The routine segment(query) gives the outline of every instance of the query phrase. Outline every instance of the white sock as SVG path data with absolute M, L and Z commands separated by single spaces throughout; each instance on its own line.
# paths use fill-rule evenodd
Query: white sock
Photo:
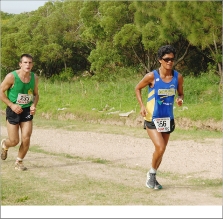
M 151 173 L 156 173 L 156 169 L 155 169 L 151 167 L 150 171 L 148 172 Z
M 8 150 L 8 149 L 5 144 L 5 140 L 7 139 L 2 140 L 3 143 L 2 144 L 3 148 L 7 150 Z
M 23 159 L 22 159 L 18 157 L 17 157 L 16 161 L 23 161 Z

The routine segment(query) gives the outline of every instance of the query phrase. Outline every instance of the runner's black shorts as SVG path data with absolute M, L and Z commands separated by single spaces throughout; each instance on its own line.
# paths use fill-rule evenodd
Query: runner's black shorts
M 23 108 L 23 112 L 21 114 L 17 114 L 13 111 L 12 110 L 11 108 L 7 106 L 6 111 L 6 121 L 7 119 L 9 123 L 14 125 L 18 124 L 22 122 L 31 121 L 33 119 L 33 115 L 30 115 L 30 107 Z
M 144 120 L 144 128 L 145 130 L 147 126 L 148 129 L 156 129 L 156 127 L 153 121 L 150 122 L 146 120 Z M 168 134 L 169 134 L 173 132 L 175 128 L 175 124 L 174 119 L 171 119 L 170 122 L 170 131 L 168 132 L 164 132 Z

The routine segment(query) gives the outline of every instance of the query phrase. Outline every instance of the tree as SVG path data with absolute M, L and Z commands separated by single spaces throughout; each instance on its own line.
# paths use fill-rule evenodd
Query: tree
M 110 75 L 114 70 L 116 65 L 124 65 L 126 61 L 130 61 L 126 57 L 126 53 L 124 53 L 123 48 L 120 48 L 118 44 L 114 42 L 114 37 L 122 28 L 126 23 L 131 23 L 133 19 L 133 13 L 132 15 L 127 7 L 131 4 L 128 2 L 111 1 L 105 2 L 104 1 L 98 2 L 93 2 L 85 2 L 81 10 L 80 15 L 84 25 L 84 29 L 81 35 L 82 39 L 88 41 L 93 44 L 93 45 L 89 59 L 91 63 L 91 70 L 97 73 L 101 73 L 103 69 L 109 69 Z
M 208 59 L 213 61 L 218 69 L 218 73 L 220 77 L 220 90 L 222 90 L 223 77 L 222 70 L 222 8 L 222 2 L 216 1 L 188 1 L 186 2 L 167 2 L 168 6 L 172 8 L 173 18 L 182 33 L 185 37 L 192 45 L 197 47 L 205 57 L 206 56 Z M 190 10 L 187 9 L 190 8 Z
M 175 65 L 182 61 L 188 53 L 188 49 L 190 45 L 188 41 L 184 37 L 181 33 L 178 27 L 172 17 L 172 12 L 168 6 L 166 2 L 162 1 L 160 2 L 134 1 L 132 6 L 136 8 L 135 9 L 134 23 L 139 31 L 141 32 L 142 38 L 142 42 L 145 52 L 145 56 L 143 66 L 145 66 L 146 70 L 149 71 L 158 66 L 157 57 L 156 53 L 159 47 L 166 44 L 171 44 L 175 46 L 177 51 L 176 57 L 177 59 Z

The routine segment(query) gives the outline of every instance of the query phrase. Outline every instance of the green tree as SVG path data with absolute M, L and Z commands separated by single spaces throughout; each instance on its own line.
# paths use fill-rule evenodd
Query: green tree
M 91 70 L 98 74 L 103 72 L 106 68 L 110 74 L 115 70 L 115 65 L 124 65 L 125 61 L 130 61 L 126 58 L 126 54 L 123 54 L 123 48 L 120 48 L 117 43 L 114 43 L 114 37 L 122 28 L 126 23 L 132 22 L 133 18 L 133 14 L 131 14 L 128 8 L 130 3 L 126 1 L 125 2 L 113 1 L 103 2 L 105 1 L 97 2 L 93 2 L 89 1 L 84 4 L 81 10 L 80 15 L 84 25 L 84 29 L 82 35 L 81 34 L 82 39 L 89 41 L 93 45 L 89 59 L 91 63 Z
M 167 44 L 171 44 L 176 47 L 177 51 L 175 66 L 178 69 L 192 72 L 195 71 L 201 72 L 206 70 L 215 64 L 217 71 L 221 78 L 221 85 L 222 83 L 221 55 L 222 45 L 221 39 L 222 21 L 221 14 L 222 10 L 220 2 L 208 1 L 108 1 L 58 1 L 48 2 L 37 10 L 29 13 L 24 13 L 17 15 L 12 15 L 1 13 L 1 56 L 1 69 L 6 72 L 18 67 L 18 57 L 23 53 L 31 53 L 34 57 L 35 64 L 33 69 L 48 77 L 62 73 L 76 74 L 81 71 L 90 69 L 93 73 L 100 74 L 111 74 L 117 70 L 117 67 L 131 67 L 146 71 L 150 71 L 158 66 L 156 53 L 158 48 L 162 45 Z
M 158 66 L 157 57 L 156 52 L 160 46 L 167 44 L 171 44 L 175 46 L 177 50 L 176 56 L 177 60 L 174 65 L 176 65 L 183 60 L 188 53 L 188 49 L 190 45 L 188 41 L 184 38 L 175 22 L 172 17 L 172 11 L 167 6 L 167 2 L 161 1 L 154 1 L 150 2 L 144 1 L 134 1 L 132 6 L 135 7 L 134 23 L 137 28 L 137 30 L 141 32 L 142 40 L 143 47 L 145 52 L 143 53 L 145 54 L 142 65 L 149 71 Z
M 197 47 L 204 56 L 215 63 L 218 70 L 217 71 L 221 79 L 220 82 L 220 89 L 222 89 L 223 76 L 222 71 L 222 9 L 222 2 L 216 1 L 188 1 L 184 2 L 167 2 L 168 6 L 172 8 L 173 18 L 182 33 L 185 37 L 192 45 Z

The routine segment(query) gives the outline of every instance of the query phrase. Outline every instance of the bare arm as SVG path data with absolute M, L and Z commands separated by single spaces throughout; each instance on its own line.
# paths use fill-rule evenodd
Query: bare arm
M 34 115 L 36 111 L 36 107 L 38 103 L 39 99 L 38 84 L 38 78 L 35 74 L 35 84 L 34 91 L 33 96 L 34 94 L 34 99 L 33 103 L 30 108 L 30 114 L 33 115 Z
M 176 99 L 176 102 L 178 106 L 182 106 L 184 97 L 183 86 L 183 77 L 179 72 L 178 77 L 178 86 L 177 90 L 178 96 Z
M 140 113 L 143 117 L 147 114 L 145 105 L 143 103 L 141 92 L 141 90 L 145 87 L 149 85 L 153 86 L 154 82 L 154 76 L 153 72 L 149 72 L 151 73 L 146 74 L 142 80 L 136 85 L 135 90 L 136 97 L 139 104 L 141 108 Z
M 19 114 L 23 111 L 21 107 L 22 106 L 20 106 L 16 104 L 14 104 L 10 101 L 5 93 L 5 92 L 13 86 L 14 82 L 14 77 L 12 73 L 8 73 L 10 74 L 7 74 L 5 78 L 2 82 L 0 86 L 0 99 L 16 113 Z
M 5 78 L 2 82 L 0 86 L 0 98 L 7 106 L 11 107 L 13 103 L 8 99 L 5 93 L 11 86 L 12 88 L 12 86 L 14 82 L 14 76 L 10 73 L 8 74 L 7 74 Z

